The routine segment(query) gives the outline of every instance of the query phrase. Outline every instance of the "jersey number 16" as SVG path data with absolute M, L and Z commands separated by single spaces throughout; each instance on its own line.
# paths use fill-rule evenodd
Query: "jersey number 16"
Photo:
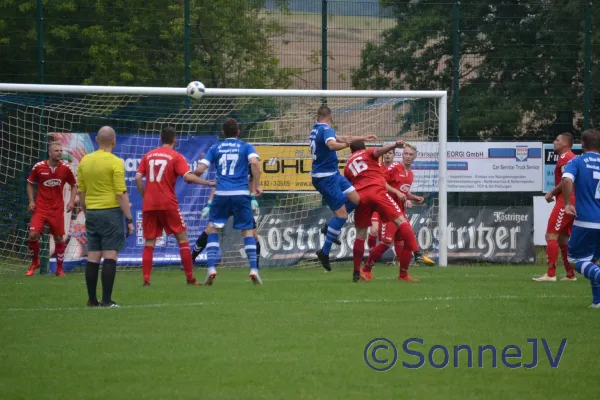
M 351 163 L 350 163 L 348 167 L 353 174 L 355 176 L 368 169 L 368 165 L 363 161 L 362 157 L 358 157 Z

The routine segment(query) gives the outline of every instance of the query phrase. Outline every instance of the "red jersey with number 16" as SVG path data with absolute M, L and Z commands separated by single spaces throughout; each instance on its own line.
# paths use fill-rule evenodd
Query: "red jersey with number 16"
M 191 172 L 186 160 L 180 153 L 168 147 L 160 147 L 145 154 L 141 160 L 137 173 L 146 177 L 146 182 L 143 203 L 143 211 L 158 210 L 174 210 L 178 209 L 178 202 L 175 192 L 175 184 L 178 176 L 182 177 L 187 173 Z
M 571 159 L 576 158 L 576 156 L 573 152 L 569 150 L 569 151 L 559 156 L 558 157 L 554 173 L 555 181 L 555 186 L 560 184 L 564 170 L 566 165 Z M 561 192 L 556 197 L 557 203 L 563 204 L 564 202 Z M 575 197 L 573 192 L 571 199 L 571 203 L 573 203 Z
M 354 152 L 347 161 L 344 171 L 344 175 L 352 184 L 357 191 L 372 186 L 386 188 L 386 182 L 381 170 L 378 159 L 375 157 L 374 153 L 376 149 L 368 149 Z

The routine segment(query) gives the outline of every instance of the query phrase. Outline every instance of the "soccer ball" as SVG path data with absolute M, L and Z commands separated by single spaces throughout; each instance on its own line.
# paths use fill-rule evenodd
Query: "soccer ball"
M 205 87 L 201 82 L 197 81 L 192 81 L 194 82 L 189 83 L 187 87 L 187 95 L 191 98 L 195 100 L 199 100 L 203 96 L 205 91 Z

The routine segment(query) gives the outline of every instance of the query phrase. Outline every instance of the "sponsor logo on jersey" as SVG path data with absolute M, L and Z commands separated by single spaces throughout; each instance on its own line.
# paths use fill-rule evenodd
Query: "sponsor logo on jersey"
M 60 186 L 61 182 L 61 180 L 59 179 L 49 179 L 51 180 L 47 180 L 42 184 L 47 187 L 51 187 Z
M 401 184 L 400 191 L 404 193 L 408 193 L 410 191 L 411 185 L 407 184 L 403 184 L 402 186 Z

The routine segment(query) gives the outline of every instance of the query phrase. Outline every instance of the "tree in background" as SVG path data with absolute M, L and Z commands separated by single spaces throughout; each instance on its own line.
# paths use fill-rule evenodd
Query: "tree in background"
M 582 126 L 583 110 L 584 25 L 585 17 L 584 3 L 580 1 L 545 1 L 522 5 L 518 2 L 493 0 L 460 5 L 460 139 L 465 140 L 525 138 L 552 139 L 558 132 L 579 130 Z M 390 7 L 397 18 L 397 25 L 383 33 L 381 44 L 367 44 L 361 55 L 361 65 L 352 75 L 353 87 L 361 89 L 436 90 L 449 90 L 449 117 L 452 118 L 453 58 L 453 2 L 381 0 L 382 5 Z M 591 116 L 598 122 L 600 94 L 597 88 L 594 93 L 595 105 Z M 600 49 L 595 45 L 594 66 L 598 63 Z M 592 42 L 600 44 L 600 35 L 596 32 Z M 592 71 L 597 77 L 599 68 L 593 66 Z
M 90 0 L 62 0 L 58 1 L 44 1 L 44 13 L 45 83 L 66 84 L 123 85 L 148 86 L 181 86 L 185 84 L 184 49 L 184 1 L 168 2 L 156 0 L 112 0 L 99 2 Z M 264 13 L 265 0 L 193 0 L 191 12 L 191 76 L 193 80 L 200 80 L 208 87 L 286 88 L 291 84 L 290 77 L 295 71 L 279 67 L 268 38 L 282 33 L 282 28 Z M 37 55 L 38 46 L 36 0 L 7 0 L 0 3 L 0 81 L 30 83 L 39 82 Z

